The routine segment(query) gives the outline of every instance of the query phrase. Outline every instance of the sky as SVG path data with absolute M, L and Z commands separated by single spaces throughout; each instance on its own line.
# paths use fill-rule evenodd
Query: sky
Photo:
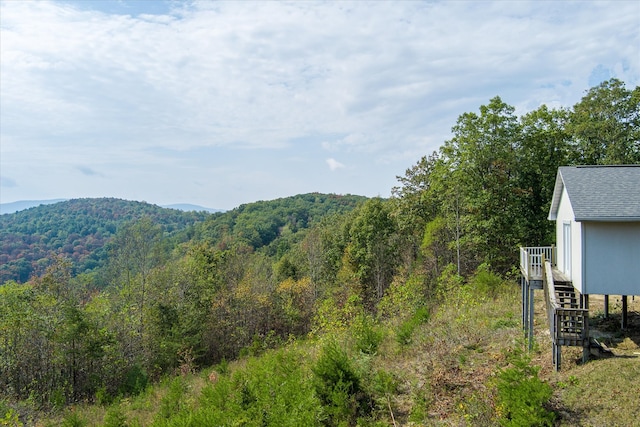
M 494 96 L 515 107 L 518 117 L 541 106 L 571 108 L 590 88 L 615 76 L 632 89 L 640 84 L 640 2 L 634 1 L 330 1 L 90 1 L 0 0 L 0 202 L 89 197 L 114 197 L 163 205 L 189 203 L 216 209 L 231 209 L 241 204 L 313 192 L 389 197 L 398 177 L 453 136 L 451 130 L 460 114 L 476 112 Z

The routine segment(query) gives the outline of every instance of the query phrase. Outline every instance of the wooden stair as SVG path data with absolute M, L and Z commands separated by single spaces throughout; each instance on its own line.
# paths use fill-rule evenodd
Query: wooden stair
M 589 349 L 588 316 L 588 310 L 581 307 L 579 295 L 571 282 L 558 271 L 552 269 L 551 264 L 547 262 L 545 266 L 545 276 L 543 282 L 550 333 L 553 343 L 553 360 L 555 369 L 560 370 L 561 354 L 560 346 L 582 346 L 585 350 L 582 358 L 587 357 Z

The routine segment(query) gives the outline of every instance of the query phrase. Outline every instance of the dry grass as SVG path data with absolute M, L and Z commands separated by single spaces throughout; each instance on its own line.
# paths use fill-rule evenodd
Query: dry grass
M 523 335 L 520 320 L 520 294 L 516 284 L 500 290 L 495 299 L 462 294 L 453 296 L 436 310 L 431 320 L 416 334 L 415 344 L 385 362 L 386 369 L 399 374 L 403 380 L 401 392 L 395 396 L 396 420 L 400 420 L 399 425 L 416 425 L 489 426 L 498 424 L 494 406 L 494 377 L 498 370 L 506 365 L 505 354 Z M 536 345 L 531 355 L 533 364 L 541 367 L 540 376 L 555 389 L 550 407 L 558 413 L 557 426 L 640 426 L 640 297 L 629 301 L 629 329 L 623 332 L 619 331 L 620 309 L 615 297 L 610 298 L 610 319 L 603 320 L 598 317 L 598 310 L 603 311 L 602 297 L 591 297 L 590 303 L 594 332 L 598 335 L 598 328 L 608 330 L 607 335 L 598 337 L 612 350 L 616 357 L 607 359 L 594 359 L 582 365 L 582 348 L 562 347 L 562 371 L 555 373 L 552 363 L 551 344 L 542 292 L 536 292 L 534 332 Z
M 403 387 L 394 400 L 398 413 L 395 418 L 403 425 L 492 425 L 496 423 L 493 402 L 494 392 L 492 380 L 498 368 L 505 365 L 505 349 L 515 344 L 521 333 L 517 284 L 503 286 L 494 299 L 475 295 L 471 292 L 461 292 L 450 296 L 447 301 L 436 310 L 430 321 L 415 333 L 414 344 L 403 351 L 397 348 L 397 356 L 387 361 L 385 368 L 400 375 L 403 380 Z

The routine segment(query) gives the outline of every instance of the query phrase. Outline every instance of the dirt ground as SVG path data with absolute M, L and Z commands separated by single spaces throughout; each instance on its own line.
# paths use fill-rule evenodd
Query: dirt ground
M 634 356 L 640 357 L 640 296 L 632 297 L 627 297 L 628 302 L 627 321 L 628 324 L 625 330 L 621 330 L 622 308 L 622 296 L 609 296 L 609 313 L 608 317 L 604 318 L 604 296 L 598 295 L 593 295 L 589 297 L 590 321 L 590 336 L 603 343 L 609 347 L 615 355 Z

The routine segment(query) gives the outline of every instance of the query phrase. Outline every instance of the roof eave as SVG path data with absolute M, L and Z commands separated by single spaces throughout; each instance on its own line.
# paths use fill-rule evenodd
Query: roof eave
M 574 221 L 583 222 L 640 222 L 640 217 L 635 216 L 631 217 L 576 217 Z
M 549 215 L 548 216 L 548 220 L 555 221 L 557 217 L 559 207 L 560 199 L 562 195 L 564 184 L 562 177 L 560 167 L 557 172 L 555 185 L 554 186 L 554 190 L 550 207 Z

